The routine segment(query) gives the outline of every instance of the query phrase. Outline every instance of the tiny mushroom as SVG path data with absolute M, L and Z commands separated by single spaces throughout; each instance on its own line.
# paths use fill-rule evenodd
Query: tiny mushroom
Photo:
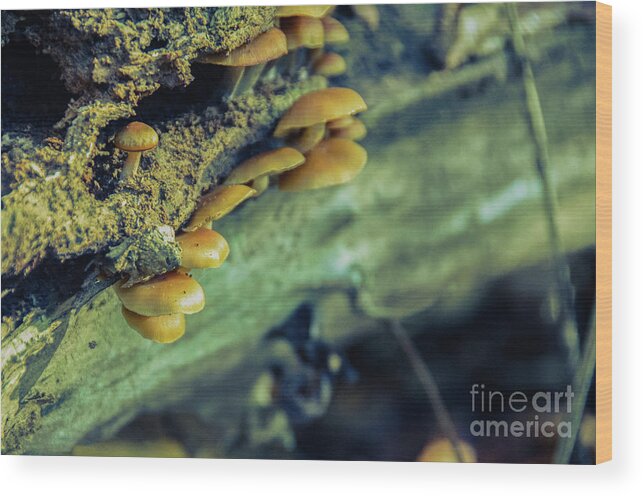
M 348 31 L 342 23 L 333 17 L 328 16 L 321 19 L 321 21 L 323 26 L 325 43 L 330 44 L 343 44 L 348 42 L 350 38 Z
M 219 233 L 211 229 L 201 227 L 194 231 L 178 234 L 176 237 L 176 241 L 181 248 L 181 267 L 185 269 L 194 269 L 217 268 L 221 266 L 229 254 L 230 249 L 228 244 L 224 237 Z
M 150 150 L 156 147 L 159 139 L 158 135 L 154 129 L 145 123 L 135 121 L 128 124 L 118 131 L 114 139 L 114 145 L 119 149 L 128 153 L 128 156 L 123 167 L 121 174 L 121 181 L 135 175 L 140 162 L 142 152 Z
M 319 75 L 329 77 L 338 76 L 346 72 L 347 65 L 345 59 L 340 55 L 336 53 L 328 52 L 316 59 L 313 65 L 314 72 Z
M 216 187 L 200 199 L 199 204 L 188 223 L 183 229 L 185 231 L 193 231 L 207 223 L 220 219 L 231 211 L 242 202 L 256 194 L 256 190 L 244 185 L 227 185 Z
M 367 130 L 365 126 L 362 121 L 356 118 L 352 118 L 352 122 L 346 126 L 330 130 L 330 136 L 336 138 L 343 138 L 352 140 L 359 141 L 365 138 L 367 134 Z
M 320 19 L 313 17 L 288 17 L 280 20 L 280 26 L 286 36 L 287 42 L 287 47 L 289 51 L 304 47 L 312 49 L 324 46 L 324 31 L 322 23 Z
M 124 306 L 122 306 L 122 314 L 129 326 L 135 330 L 142 336 L 155 342 L 165 344 L 171 343 L 177 340 L 183 336 L 185 332 L 185 319 L 184 314 L 180 313 L 156 316 L 143 316 L 129 310 Z
M 264 178 L 290 170 L 304 163 L 305 159 L 304 155 L 295 149 L 288 147 L 283 147 L 276 149 L 261 153 L 248 159 L 235 168 L 226 179 L 225 184 L 247 184 L 260 178 Z
M 319 90 L 308 93 L 297 100 L 280 120 L 274 132 L 274 137 L 284 137 L 296 130 L 309 127 L 315 124 L 329 121 L 367 110 L 367 105 L 357 92 L 348 88 L 334 87 Z
M 338 138 L 332 138 L 323 141 L 306 155 L 306 162 L 297 168 L 282 174 L 279 178 L 279 190 L 291 192 L 322 188 L 346 183 L 358 175 L 368 160 L 366 150 L 359 145 L 350 140 Z
M 460 462 L 458 454 L 450 440 L 446 438 L 439 438 L 426 444 L 416 461 L 425 462 Z M 463 457 L 462 462 L 469 463 L 475 463 L 477 459 L 476 451 L 471 445 L 461 440 L 457 442 L 459 454 Z
M 351 6 L 356 16 L 365 22 L 372 32 L 378 29 L 380 21 L 380 16 L 378 8 L 376 5 L 370 5 L 359 4 Z
M 193 279 L 187 275 L 176 271 L 172 271 L 155 277 L 150 280 L 125 288 L 122 282 L 117 283 L 114 288 L 117 295 L 125 307 L 129 310 L 143 316 L 155 316 L 179 313 L 188 314 L 196 313 L 204 309 L 205 297 L 202 287 Z

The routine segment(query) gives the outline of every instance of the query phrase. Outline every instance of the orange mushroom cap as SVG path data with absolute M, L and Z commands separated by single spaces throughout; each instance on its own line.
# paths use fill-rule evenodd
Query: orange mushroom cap
M 417 460 L 423 462 L 458 462 L 458 455 L 451 442 L 445 438 L 440 438 L 430 442 L 424 447 Z M 475 449 L 469 444 L 463 441 L 458 441 L 458 448 L 463 457 L 463 462 L 470 463 L 475 463 L 477 460 Z
M 331 137 L 338 138 L 343 138 L 352 140 L 357 141 L 364 139 L 367 135 L 367 131 L 366 127 L 362 121 L 358 119 L 354 118 L 352 122 L 347 126 L 340 128 L 332 130 L 330 132 Z
M 346 72 L 347 65 L 345 60 L 340 54 L 330 52 L 324 54 L 316 60 L 313 66 L 315 73 L 327 77 L 331 77 L 340 75 Z
M 129 326 L 135 330 L 142 336 L 155 342 L 163 344 L 171 343 L 177 340 L 184 335 L 186 327 L 184 313 L 155 316 L 143 316 L 129 310 L 124 306 L 122 306 L 122 314 Z
M 297 168 L 282 174 L 279 178 L 279 189 L 283 191 L 298 191 L 322 188 L 345 183 L 357 176 L 367 162 L 366 150 L 352 141 L 338 138 L 331 138 L 321 143 L 306 155 L 306 162 Z
M 349 115 L 345 116 L 329 121 L 326 125 L 327 129 L 332 130 L 340 129 L 351 125 L 355 118 Z
M 200 62 L 226 66 L 243 67 L 257 65 L 281 57 L 287 53 L 287 42 L 285 34 L 279 28 L 273 28 L 257 36 L 249 42 L 233 50 L 227 54 L 207 54 L 202 56 L 197 60 Z
M 150 150 L 154 148 L 158 145 L 159 138 L 157 132 L 150 126 L 141 122 L 135 121 L 129 123 L 119 130 L 114 139 L 114 145 L 121 150 L 129 152 L 142 152 Z
M 329 16 L 321 19 L 324 31 L 324 35 L 325 43 L 330 44 L 342 44 L 347 42 L 350 40 L 350 36 L 345 26 L 335 18 Z
M 207 223 L 217 220 L 226 215 L 242 202 L 251 197 L 256 193 L 254 189 L 244 185 L 227 185 L 217 187 L 211 192 L 203 196 L 200 200 L 196 210 L 188 223 L 184 228 L 184 231 L 193 231 Z
M 222 235 L 214 230 L 202 227 L 190 232 L 182 233 L 176 236 L 176 241 L 181 248 L 181 266 L 188 269 L 193 269 L 216 268 L 222 265 L 228 256 L 230 249 L 228 243 Z
M 354 90 L 348 88 L 332 87 L 311 92 L 299 98 L 280 120 L 274 132 L 274 137 L 283 137 L 293 130 L 309 127 L 320 122 L 325 122 L 367 110 L 367 106 L 361 96 Z
M 257 178 L 267 175 L 272 175 L 292 169 L 304 163 L 305 158 L 300 152 L 293 148 L 286 147 L 276 149 L 261 153 L 250 158 L 243 162 L 232 171 L 224 183 L 229 184 L 245 184 Z
M 270 176 L 266 175 L 265 176 L 261 176 L 251 181 L 250 186 L 256 191 L 255 196 L 259 196 L 260 195 L 267 190 L 270 185 Z
M 127 309 L 143 316 L 155 316 L 179 313 L 192 314 L 202 310 L 205 303 L 205 298 L 203 290 L 197 282 L 186 274 L 173 271 L 127 288 L 122 287 L 122 283 L 117 283 L 114 287 L 116 294 Z
M 380 21 L 380 16 L 378 8 L 376 5 L 370 5 L 358 4 L 352 6 L 353 10 L 357 17 L 363 20 L 372 31 L 376 31 L 378 29 Z
M 324 31 L 322 23 L 319 19 L 312 17 L 288 17 L 281 20 L 280 25 L 287 39 L 287 50 L 294 50 L 302 47 L 309 48 L 321 48 L 324 44 Z

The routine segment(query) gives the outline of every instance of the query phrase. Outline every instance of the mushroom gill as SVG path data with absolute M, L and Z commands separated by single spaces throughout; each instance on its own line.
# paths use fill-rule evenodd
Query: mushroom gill
M 300 152 L 293 148 L 289 147 L 283 147 L 261 153 L 250 158 L 243 162 L 232 171 L 226 180 L 224 184 L 246 184 L 260 177 L 268 176 L 284 172 L 292 169 L 304 163 L 305 158 Z
M 217 65 L 223 68 L 222 81 L 220 91 L 226 96 L 232 97 L 250 90 L 257 81 L 267 62 L 272 61 L 288 53 L 286 36 L 279 28 L 271 28 L 244 45 L 226 54 L 215 53 L 202 55 L 197 61 L 201 63 Z

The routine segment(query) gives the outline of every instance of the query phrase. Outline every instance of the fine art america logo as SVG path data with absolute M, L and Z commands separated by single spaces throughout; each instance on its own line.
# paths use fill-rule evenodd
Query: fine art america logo
M 571 421 L 558 420 L 572 413 L 572 402 L 574 395 L 572 388 L 569 384 L 565 391 L 549 392 L 542 391 L 530 394 L 519 391 L 514 391 L 510 393 L 485 389 L 485 384 L 473 384 L 470 391 L 472 412 L 480 417 L 484 414 L 485 420 L 479 419 L 471 421 L 470 428 L 471 435 L 478 437 L 552 437 L 557 436 L 564 438 L 572 437 L 572 428 Z M 497 416 L 506 416 L 510 414 L 522 414 L 520 419 L 508 421 L 487 418 Z M 523 414 L 527 414 L 527 419 L 523 419 Z

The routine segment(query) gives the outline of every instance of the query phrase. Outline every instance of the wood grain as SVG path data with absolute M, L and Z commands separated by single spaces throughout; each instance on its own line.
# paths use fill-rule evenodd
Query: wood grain
M 596 396 L 596 462 L 601 463 L 612 459 L 612 279 L 611 261 L 612 257 L 611 223 L 612 207 L 612 146 L 611 142 L 612 128 L 612 13 L 611 6 L 596 2 L 596 9 L 596 223 L 596 309 L 597 331 Z

